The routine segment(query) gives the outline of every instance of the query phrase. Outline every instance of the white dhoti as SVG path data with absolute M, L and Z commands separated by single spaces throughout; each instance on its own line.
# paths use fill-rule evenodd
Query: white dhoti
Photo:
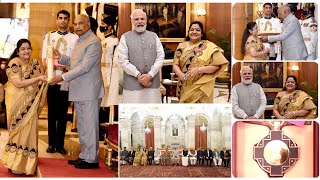
M 155 156 L 154 159 L 155 164 L 160 164 L 160 156 Z
M 217 165 L 221 166 L 222 162 L 222 159 L 220 158 L 214 158 L 213 160 L 214 166 L 218 166 Z
M 188 166 L 188 157 L 182 157 L 182 166 Z
M 137 91 L 123 90 L 123 103 L 161 103 L 161 99 L 160 88 L 154 88 L 156 89 L 149 88 L 145 88 L 145 89 Z
M 190 163 L 191 165 L 195 165 L 197 160 L 197 158 L 195 157 L 190 157 Z

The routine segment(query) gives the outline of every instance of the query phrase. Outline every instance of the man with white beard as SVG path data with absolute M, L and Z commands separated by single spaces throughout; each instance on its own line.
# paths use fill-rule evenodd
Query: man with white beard
M 156 34 L 146 30 L 147 18 L 146 13 L 139 9 L 135 9 L 130 16 L 132 22 L 133 30 L 123 34 L 120 40 L 119 49 L 119 63 L 124 71 L 123 80 L 123 103 L 161 103 L 160 86 L 160 80 L 159 71 L 163 64 L 164 56 L 164 51 L 160 40 Z
M 240 71 L 241 81 L 241 83 L 239 83 L 233 86 L 231 94 L 232 94 L 232 107 L 234 116 L 238 119 L 259 119 L 263 118 L 264 110 L 265 112 L 266 102 L 266 97 L 261 86 L 258 84 L 252 82 L 253 78 L 253 70 L 248 66 L 243 66 Z

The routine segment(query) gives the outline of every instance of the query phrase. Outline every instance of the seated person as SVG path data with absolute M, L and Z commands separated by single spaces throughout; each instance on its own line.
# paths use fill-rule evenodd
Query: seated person
M 170 164 L 171 154 L 169 150 L 168 151 L 168 146 L 163 153 L 161 157 L 161 161 L 162 165 L 168 166 L 166 165 Z
M 152 147 L 150 147 L 148 153 L 147 152 L 148 160 L 149 165 L 152 165 L 153 159 L 154 161 L 155 151 L 153 151 Z
M 192 165 L 195 166 L 196 165 L 197 157 L 197 151 L 192 148 L 189 152 L 189 156 L 191 167 Z M 200 153 L 200 148 L 199 151 Z
M 180 164 L 179 161 L 180 163 L 180 156 L 179 158 L 180 153 L 179 155 L 179 149 L 178 151 L 176 147 L 174 147 L 172 152 L 173 164 L 173 165 Z
M 133 161 L 135 157 L 135 153 L 134 146 L 131 146 L 131 150 L 129 151 L 127 156 L 129 164 L 132 165 L 133 163 Z
M 182 166 L 188 166 L 188 158 L 189 152 L 186 148 L 185 146 L 184 149 L 182 151 Z
M 140 164 L 143 166 L 145 166 L 147 163 L 147 151 L 145 147 L 143 147 L 141 160 Z
M 126 147 L 124 147 L 123 151 L 120 152 L 120 165 L 125 165 L 126 163 L 127 161 L 128 163 L 128 150 L 127 152 Z
M 214 166 L 221 166 L 222 162 L 222 158 L 221 160 L 220 155 L 216 148 L 215 148 L 213 152 L 213 160 Z
M 160 164 L 161 152 L 158 147 L 157 149 L 154 153 L 154 160 L 155 164 Z
M 139 166 L 141 162 L 142 157 L 142 153 L 141 149 L 138 149 L 136 153 L 135 152 L 135 156 L 133 162 L 133 166 Z
M 213 160 L 213 152 L 208 146 L 207 151 L 205 151 L 205 158 L 207 162 L 207 164 L 208 166 L 210 161 L 210 167 L 211 167 Z

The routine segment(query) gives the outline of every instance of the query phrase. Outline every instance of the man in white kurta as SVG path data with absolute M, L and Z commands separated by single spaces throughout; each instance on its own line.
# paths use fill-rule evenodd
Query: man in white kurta
M 135 9 L 131 15 L 131 21 L 134 29 L 122 35 L 119 46 L 119 63 L 124 72 L 123 87 L 123 103 L 161 103 L 160 86 L 160 78 L 159 71 L 163 64 L 164 56 L 164 51 L 160 40 L 155 33 L 146 30 L 147 18 L 146 13 L 139 9 Z

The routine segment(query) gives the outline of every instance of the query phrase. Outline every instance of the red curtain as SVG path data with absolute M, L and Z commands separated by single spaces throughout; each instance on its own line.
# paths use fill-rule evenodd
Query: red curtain
M 147 133 L 145 132 L 146 149 L 149 149 L 151 146 L 154 150 L 155 149 L 154 144 L 154 127 L 149 127 L 150 131 L 150 133 Z
M 206 150 L 207 146 L 207 130 L 203 131 L 200 130 L 200 125 L 196 125 L 195 128 L 195 149 L 201 148 L 205 148 Z

